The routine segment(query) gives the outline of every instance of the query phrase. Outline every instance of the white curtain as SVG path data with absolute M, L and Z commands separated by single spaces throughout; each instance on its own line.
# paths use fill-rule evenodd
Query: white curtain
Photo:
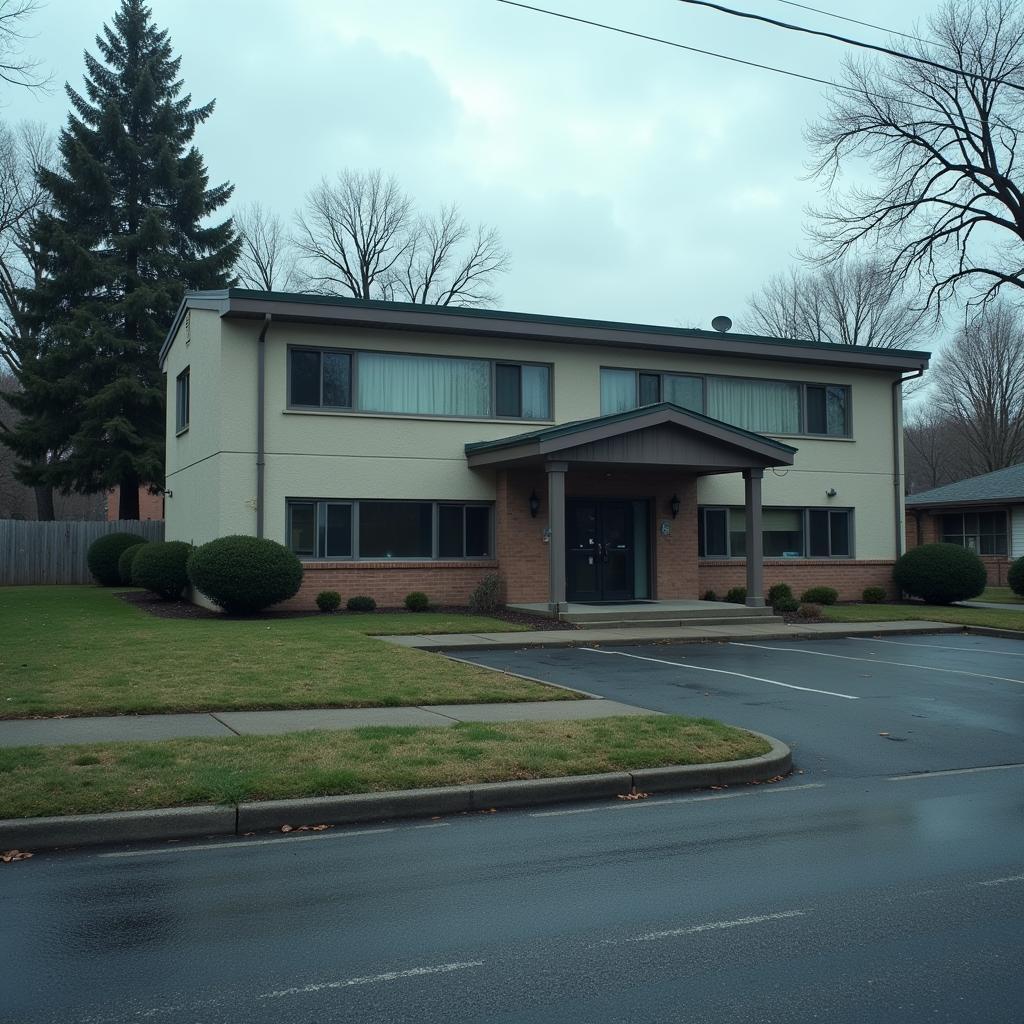
M 637 404 L 637 389 L 635 372 L 630 370 L 608 369 L 601 369 L 601 410 L 602 416 L 621 412 L 636 408 Z
M 700 412 L 704 411 L 703 388 L 703 381 L 698 377 L 666 374 L 663 379 L 663 396 L 664 400 L 686 409 Z
M 709 377 L 707 381 L 707 414 L 711 417 L 741 428 L 764 433 L 800 433 L 800 387 L 796 384 L 763 380 L 747 380 L 736 378 Z
M 362 352 L 358 354 L 357 383 L 360 409 L 368 411 L 463 416 L 489 416 L 491 411 L 490 390 L 490 362 L 483 360 Z

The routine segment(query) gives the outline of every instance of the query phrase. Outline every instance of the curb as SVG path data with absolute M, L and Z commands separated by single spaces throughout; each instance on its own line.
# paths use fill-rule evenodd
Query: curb
M 88 815 L 0 820 L 0 848 L 44 849 L 241 834 L 299 824 L 351 824 L 403 818 L 428 817 L 503 808 L 512 808 L 561 802 L 609 799 L 634 792 L 663 792 L 705 788 L 713 785 L 758 783 L 790 773 L 793 764 L 790 748 L 779 740 L 753 730 L 745 730 L 770 742 L 772 750 L 758 757 L 736 761 L 686 766 L 681 765 L 622 772 L 376 793 L 244 803 L 234 806 L 200 806 Z
M 965 626 L 962 631 L 968 634 L 972 634 L 1019 640 L 1024 639 L 1024 631 L 1015 630 L 998 627 L 974 626 Z

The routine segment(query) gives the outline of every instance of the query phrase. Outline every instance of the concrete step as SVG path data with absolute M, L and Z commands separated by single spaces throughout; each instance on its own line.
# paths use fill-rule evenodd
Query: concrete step
M 773 613 L 770 607 L 752 608 L 741 605 L 698 608 L 673 608 L 652 604 L 647 606 L 641 605 L 625 608 L 618 606 L 604 610 L 597 608 L 592 610 L 564 612 L 561 616 L 562 620 L 576 624 L 614 622 L 630 622 L 640 625 L 646 622 L 662 623 L 669 620 L 702 622 L 713 618 L 719 620 L 753 620 L 758 617 L 771 618 Z
M 637 620 L 633 619 L 595 620 L 575 621 L 576 626 L 580 629 L 666 628 L 741 625 L 759 624 L 778 625 L 784 623 L 782 616 L 768 615 L 748 615 L 721 617 L 689 618 L 669 618 Z

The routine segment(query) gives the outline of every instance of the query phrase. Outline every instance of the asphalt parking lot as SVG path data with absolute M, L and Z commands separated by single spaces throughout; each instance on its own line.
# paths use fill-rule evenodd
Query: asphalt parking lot
M 1024 643 L 1008 639 L 954 634 L 950 635 L 762 642 L 468 651 L 456 654 L 462 659 L 564 685 L 657 711 L 713 718 L 774 735 L 792 745 L 796 766 L 806 775 L 855 778 L 958 770 L 1024 762 Z

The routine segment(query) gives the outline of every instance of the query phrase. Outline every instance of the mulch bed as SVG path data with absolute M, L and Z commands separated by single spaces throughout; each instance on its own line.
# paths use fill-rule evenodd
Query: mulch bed
M 143 591 L 126 591 L 115 595 L 125 602 L 159 618 L 174 619 L 273 620 L 324 616 L 317 610 L 278 610 L 270 609 L 248 616 L 234 616 L 211 610 L 184 600 L 166 601 L 153 594 Z M 542 630 L 577 629 L 574 624 L 503 609 L 486 614 L 493 618 L 514 624 L 519 624 Z M 467 607 L 455 606 L 431 606 L 430 612 L 462 614 L 474 614 Z M 380 608 L 378 612 L 414 616 L 418 614 L 403 608 Z M 342 615 L 373 616 L 376 612 L 340 612 L 330 614 Z

